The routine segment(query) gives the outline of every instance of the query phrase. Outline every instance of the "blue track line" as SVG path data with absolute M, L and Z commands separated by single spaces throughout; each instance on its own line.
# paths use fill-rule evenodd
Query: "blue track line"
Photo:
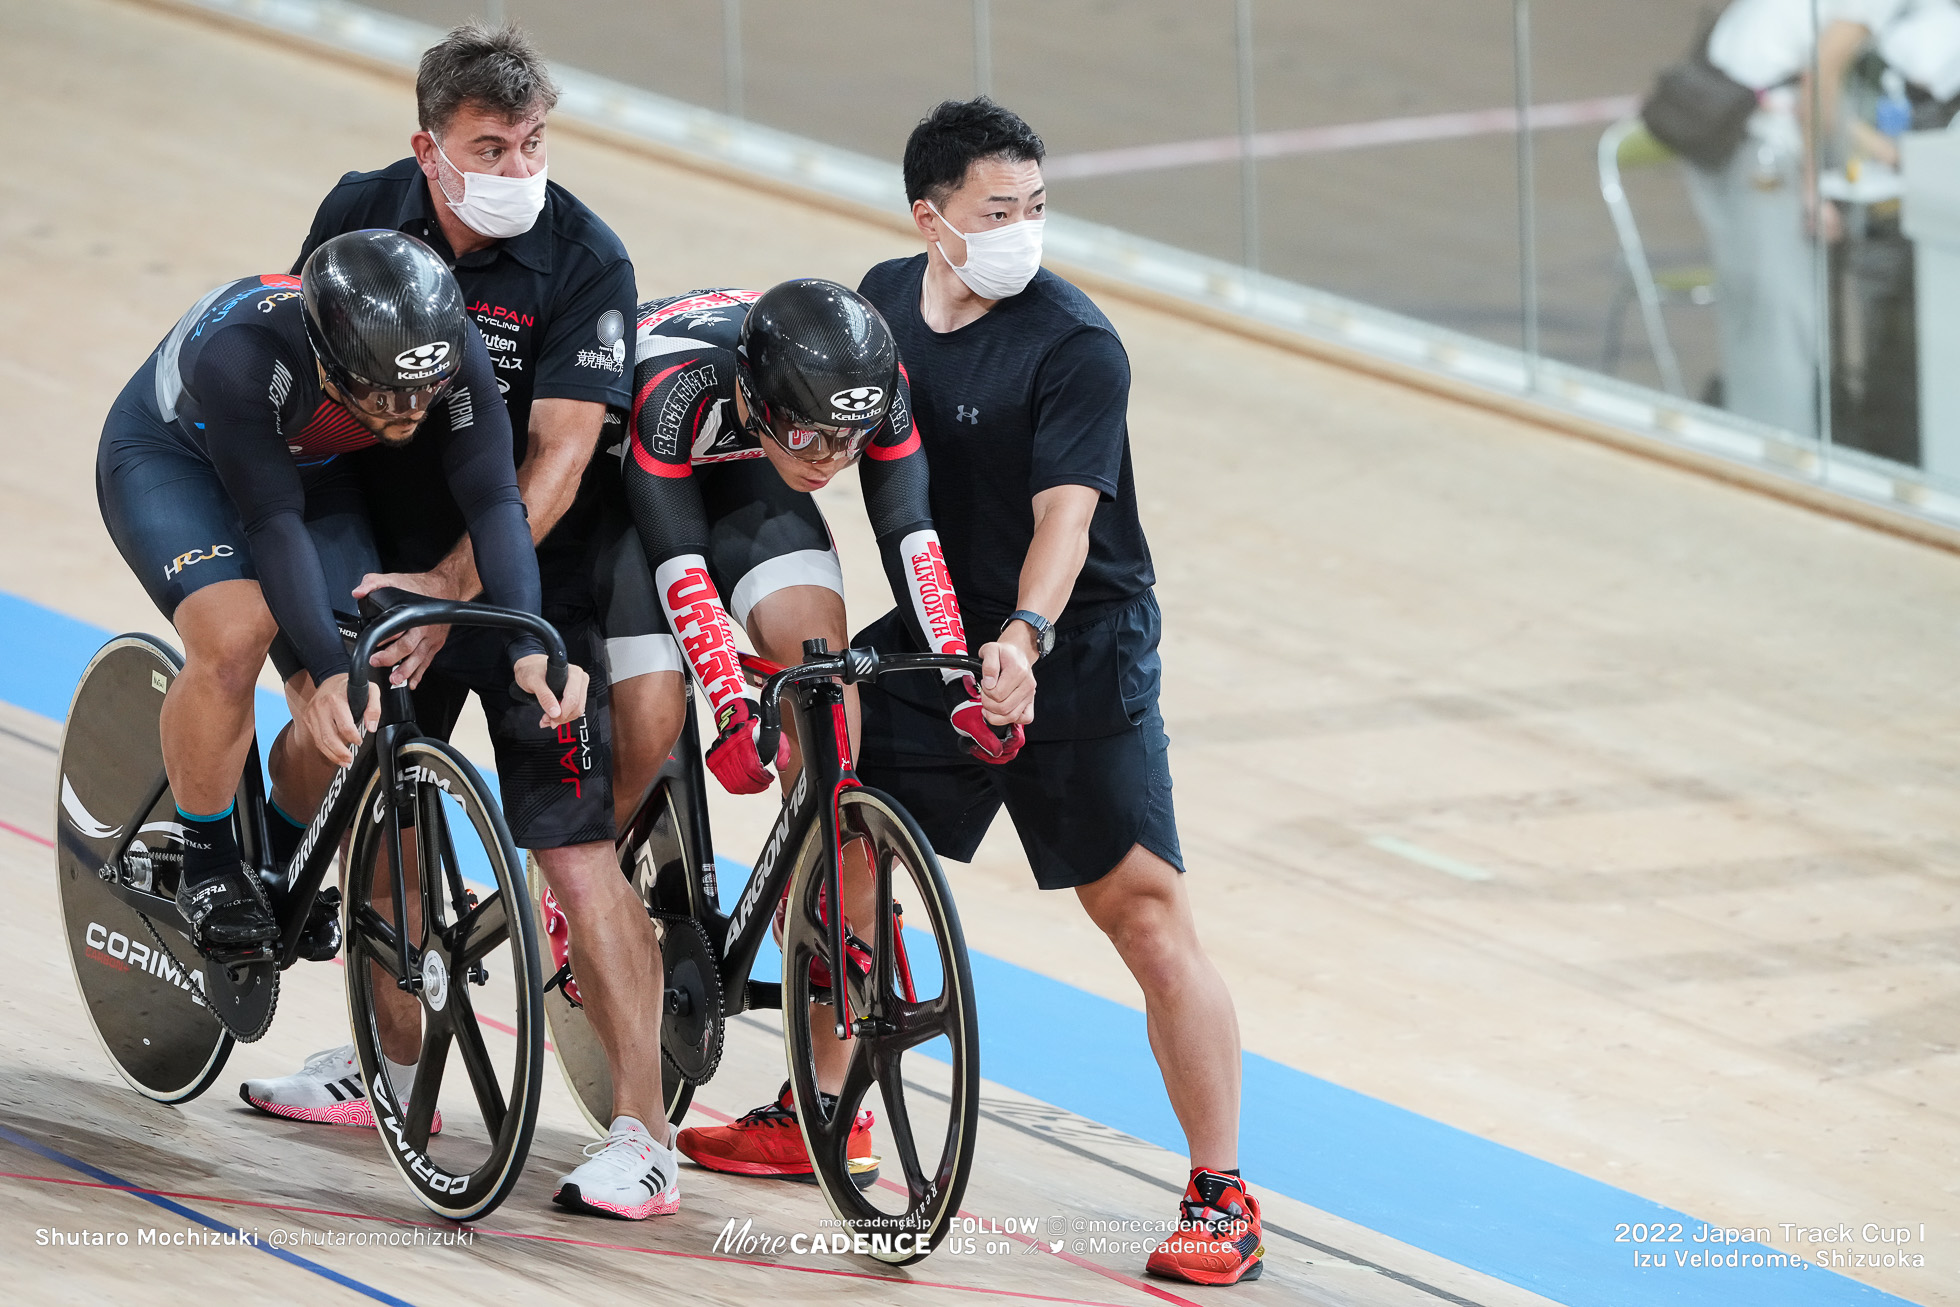
M 321 1277 L 373 1300 L 396 1307 L 414 1307 L 406 1301 L 296 1254 L 260 1241 L 235 1227 L 160 1195 L 143 1191 L 131 1182 L 82 1160 L 47 1146 L 4 1125 L 0 1125 L 0 1137 L 24 1149 L 83 1174 L 101 1183 L 118 1187 L 122 1192 L 225 1235 L 239 1236 L 241 1242 L 265 1254 Z

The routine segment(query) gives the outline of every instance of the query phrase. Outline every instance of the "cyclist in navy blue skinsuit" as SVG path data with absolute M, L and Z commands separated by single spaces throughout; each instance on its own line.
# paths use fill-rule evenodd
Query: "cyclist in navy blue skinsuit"
M 268 941 L 277 932 L 261 889 L 241 866 L 230 812 L 253 731 L 252 690 L 274 636 L 283 630 L 319 687 L 301 710 L 323 752 L 344 762 L 361 736 L 346 701 L 347 658 L 332 610 L 351 607 L 353 585 L 377 565 L 367 525 L 340 454 L 419 438 L 440 447 L 446 484 L 464 509 L 492 602 L 534 613 L 541 608 L 537 565 L 516 484 L 507 419 L 481 337 L 467 318 L 454 279 L 432 250 L 401 233 L 367 230 L 322 245 L 299 276 L 252 276 L 212 290 L 177 323 L 119 396 L 104 427 L 97 463 L 98 498 L 111 538 L 185 643 L 185 666 L 164 697 L 161 724 L 165 762 L 186 836 L 179 906 L 206 946 L 241 947 Z M 533 637 L 519 636 L 508 647 L 518 680 L 554 718 L 571 721 L 582 712 L 584 674 L 575 675 L 561 703 L 544 685 L 545 656 Z

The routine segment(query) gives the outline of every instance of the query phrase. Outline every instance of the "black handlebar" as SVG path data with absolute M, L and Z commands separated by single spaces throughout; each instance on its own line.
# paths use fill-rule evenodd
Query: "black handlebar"
M 757 739 L 758 755 L 766 765 L 774 765 L 781 734 L 780 696 L 788 686 L 799 681 L 836 678 L 848 684 L 875 680 L 893 672 L 959 670 L 977 677 L 983 671 L 980 659 L 965 655 L 909 654 L 880 655 L 875 649 L 863 647 L 818 656 L 798 666 L 787 668 L 770 677 L 761 690 L 759 705 L 761 725 Z
M 568 660 L 563 640 L 555 628 L 540 617 L 519 611 L 479 603 L 432 600 L 400 589 L 381 588 L 360 599 L 361 617 L 368 622 L 355 644 L 347 691 L 350 710 L 358 723 L 365 714 L 372 669 L 369 661 L 377 648 L 407 630 L 426 625 L 449 625 L 522 630 L 535 636 L 547 647 L 547 683 L 553 694 L 562 697 L 567 681 Z

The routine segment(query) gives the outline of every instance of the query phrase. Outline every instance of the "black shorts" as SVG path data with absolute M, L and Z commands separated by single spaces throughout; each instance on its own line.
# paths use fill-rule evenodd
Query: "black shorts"
M 535 700 L 515 689 L 504 631 L 456 628 L 413 694 L 417 722 L 423 733 L 448 739 L 472 691 L 482 705 L 494 750 L 501 804 L 515 844 L 522 849 L 550 849 L 613 839 L 614 826 L 611 778 L 609 688 L 597 626 L 590 621 L 554 623 L 564 637 L 570 661 L 588 670 L 590 681 L 585 715 L 557 729 L 539 726 L 541 712 Z
M 743 627 L 756 604 L 776 590 L 802 585 L 823 586 L 843 595 L 842 569 L 827 526 L 812 495 L 792 490 L 764 457 L 696 467 L 692 474 L 700 490 L 709 528 L 708 568 L 730 617 Z M 644 549 L 622 501 L 598 533 L 593 564 L 593 590 L 605 634 L 611 680 L 616 683 L 654 671 L 685 671 L 686 665 L 657 594 Z
M 101 515 L 116 547 L 162 614 L 169 619 L 187 596 L 218 581 L 258 580 L 242 521 L 214 466 L 157 413 L 154 401 L 156 361 L 154 355 L 121 392 L 107 417 L 98 450 L 96 485 Z M 351 591 L 366 572 L 378 569 L 378 556 L 359 492 L 342 459 L 324 467 L 305 470 L 307 525 L 332 593 L 352 608 Z
M 1055 652 L 1037 664 L 1036 722 L 1017 758 L 1003 765 L 983 764 L 968 754 L 953 730 L 933 679 L 921 674 L 859 685 L 863 730 L 857 773 L 865 784 L 891 794 L 913 815 L 940 856 L 970 862 L 998 810 L 1005 805 L 1041 889 L 1073 888 L 1099 880 L 1139 844 L 1183 872 L 1174 812 L 1167 737 L 1158 703 L 1161 681 L 1160 616 L 1153 594 L 1145 592 L 1129 603 L 1080 626 L 1061 630 Z M 883 651 L 912 651 L 913 644 L 895 612 L 856 636 L 853 645 L 871 644 Z

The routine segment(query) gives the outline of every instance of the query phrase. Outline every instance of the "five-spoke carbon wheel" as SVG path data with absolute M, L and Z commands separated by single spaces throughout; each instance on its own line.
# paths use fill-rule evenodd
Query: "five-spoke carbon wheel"
M 520 864 L 500 811 L 473 767 L 449 745 L 424 738 L 402 746 L 391 760 L 410 803 L 400 820 L 385 799 L 386 765 L 364 794 L 351 850 L 346 901 L 346 981 L 355 1045 L 385 1152 L 426 1207 L 449 1220 L 469 1220 L 488 1214 L 509 1194 L 521 1173 L 534 1130 L 544 1072 L 544 1026 L 537 935 Z M 413 1078 L 400 1085 L 384 1068 L 383 1051 L 416 1051 Z M 391 1014 L 393 1038 L 384 1043 L 382 1012 Z M 410 873 L 399 886 L 391 868 L 404 863 Z M 395 924 L 407 918 L 405 952 Z
M 788 1062 L 801 1127 L 819 1186 L 834 1214 L 853 1233 L 869 1236 L 873 1257 L 898 1266 L 918 1261 L 940 1242 L 957 1212 L 970 1173 L 978 1109 L 978 1034 L 970 968 L 957 913 L 941 867 L 917 826 L 895 801 L 875 790 L 846 789 L 838 801 L 846 866 L 867 857 L 875 880 L 875 921 L 848 923 L 870 951 L 869 973 L 853 967 L 846 991 L 853 1038 L 839 1096 L 828 1104 L 818 1094 L 816 1049 L 835 1042 L 836 1007 L 826 1001 L 811 1014 L 811 1000 L 832 997 L 812 983 L 812 961 L 835 974 L 830 929 L 821 910 L 829 856 L 813 831 L 792 876 L 784 938 L 783 1015 Z M 883 1179 L 862 1191 L 853 1181 L 851 1134 L 864 1109 L 873 1116 L 873 1147 L 882 1153 Z

